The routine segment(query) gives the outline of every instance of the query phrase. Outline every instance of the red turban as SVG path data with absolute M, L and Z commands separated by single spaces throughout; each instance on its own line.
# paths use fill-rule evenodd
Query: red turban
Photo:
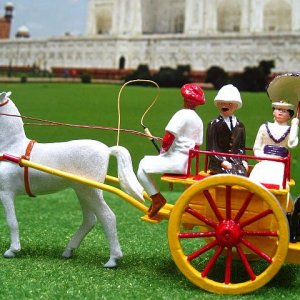
M 204 93 L 202 89 L 199 84 L 193 83 L 189 83 L 191 84 L 186 84 L 182 86 L 181 91 L 181 93 L 184 98 L 184 100 L 191 104 L 195 106 L 199 105 L 203 105 L 205 102 L 205 98 Z

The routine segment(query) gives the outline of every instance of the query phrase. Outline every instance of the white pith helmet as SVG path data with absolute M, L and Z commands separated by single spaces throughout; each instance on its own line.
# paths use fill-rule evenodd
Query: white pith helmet
M 237 104 L 239 106 L 236 108 L 241 108 L 242 106 L 242 100 L 239 92 L 237 88 L 231 84 L 230 84 L 223 86 L 219 91 L 214 100 L 215 105 L 216 105 L 218 101 L 227 102 L 233 102 Z

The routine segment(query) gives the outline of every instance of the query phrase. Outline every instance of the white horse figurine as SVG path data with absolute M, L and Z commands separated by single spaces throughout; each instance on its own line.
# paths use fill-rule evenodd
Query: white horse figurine
M 34 162 L 103 183 L 107 172 L 110 154 L 117 156 L 118 166 L 118 174 L 121 186 L 124 190 L 136 199 L 143 201 L 143 189 L 137 180 L 132 168 L 132 161 L 129 153 L 124 147 L 116 146 L 110 148 L 100 142 L 92 140 L 77 140 L 59 143 L 37 143 L 33 144 L 25 135 L 22 119 L 1 114 L 19 115 L 19 111 L 9 97 L 11 92 L 2 92 L 0 96 L 0 157 L 6 153 L 20 157 L 26 155 Z M 102 225 L 109 243 L 110 253 L 110 258 L 104 266 L 110 268 L 117 266 L 117 260 L 122 257 L 122 254 L 117 235 L 116 222 L 116 217 L 104 200 L 102 190 L 97 189 L 33 169 L 22 168 L 18 165 L 4 160 L 0 160 L 0 198 L 4 207 L 6 218 L 10 233 L 11 243 L 9 249 L 5 251 L 4 257 L 9 258 L 14 257 L 16 252 L 21 250 L 18 224 L 14 204 L 15 197 L 26 192 L 35 195 L 52 193 L 70 187 L 74 189 L 80 202 L 83 215 L 83 220 L 81 225 L 68 243 L 63 253 L 63 257 L 72 257 L 73 250 L 79 247 L 81 242 L 94 226 L 98 220 Z

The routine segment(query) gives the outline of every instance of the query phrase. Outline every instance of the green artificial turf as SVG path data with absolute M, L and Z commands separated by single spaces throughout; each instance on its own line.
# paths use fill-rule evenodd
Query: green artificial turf
M 0 259 L 0 273 L 1 299 L 269 299 L 273 298 L 298 299 L 299 289 L 300 267 L 295 265 L 284 265 L 271 282 L 251 294 L 235 296 L 220 296 L 203 291 L 192 284 L 182 275 L 173 262 L 168 247 L 167 228 L 168 224 L 165 220 L 161 224 L 151 225 L 140 220 L 141 213 L 123 201 L 114 196 L 105 193 L 106 200 L 117 216 L 119 237 L 124 256 L 116 270 L 109 270 L 102 267 L 108 258 L 108 247 L 102 230 L 98 224 L 83 242 L 71 260 L 60 257 L 68 240 L 81 221 L 80 209 L 73 191 L 67 190 L 48 196 L 40 196 L 34 199 L 30 199 L 24 196 L 17 199 L 16 204 L 20 227 L 22 250 L 14 259 Z M 1 227 L 0 252 L 4 252 L 8 244 L 8 233 L 1 215 Z M 164 193 L 172 203 L 179 194 Z
M 284 265 L 270 283 L 251 294 L 234 296 L 221 296 L 208 293 L 196 287 L 185 278 L 173 263 L 168 247 L 167 220 L 155 226 L 141 221 L 141 212 L 115 196 L 105 192 L 106 200 L 117 216 L 119 237 L 124 255 L 117 270 L 108 270 L 101 267 L 108 258 L 108 247 L 102 230 L 99 225 L 87 236 L 73 258 L 68 260 L 61 258 L 65 245 L 81 221 L 80 209 L 73 190 L 66 190 L 55 194 L 33 198 L 25 196 L 16 198 L 16 209 L 20 227 L 22 250 L 15 259 L 0 258 L 0 299 L 263 299 L 282 298 L 297 299 L 300 292 L 300 268 L 296 265 Z M 12 90 L 12 98 L 24 115 L 64 122 L 117 127 L 117 98 L 120 86 L 114 85 L 54 84 L 1 84 L 0 90 Z M 98 130 L 63 127 L 50 127 L 26 126 L 27 136 L 41 142 L 65 141 L 70 139 L 89 138 L 100 140 L 111 146 L 116 144 L 116 133 Z M 258 128 L 262 122 L 272 119 L 270 104 L 265 93 L 243 93 L 243 108 L 237 112 L 237 116 L 244 122 L 247 132 L 247 145 L 252 146 Z M 155 88 L 129 87 L 124 90 L 121 100 L 122 121 L 121 127 L 141 131 L 140 120 L 141 116 L 156 94 Z M 182 98 L 178 89 L 162 89 L 160 98 L 153 110 L 145 117 L 145 122 L 155 136 L 163 136 L 164 126 L 170 118 L 182 105 Z M 140 159 L 147 154 L 156 154 L 155 149 L 147 139 L 122 133 L 120 143 L 128 148 L 132 155 L 135 171 Z M 197 109 L 206 127 L 207 122 L 216 116 L 217 112 L 213 104 L 216 91 L 206 91 L 207 103 Z M 9 235 L 1 209 L 0 228 L 0 252 L 4 252 L 9 244 Z M 292 193 L 298 196 L 297 176 L 299 168 L 296 163 L 299 150 L 293 151 L 292 173 L 297 185 Z M 161 183 L 161 187 L 169 202 L 174 203 L 182 191 L 168 192 L 166 183 Z M 115 175 L 115 161 L 111 160 L 110 173 Z

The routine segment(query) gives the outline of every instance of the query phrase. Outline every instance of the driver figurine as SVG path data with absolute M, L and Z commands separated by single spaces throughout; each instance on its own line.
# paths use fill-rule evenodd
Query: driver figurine
M 222 87 L 215 98 L 214 103 L 219 111 L 219 116 L 215 119 L 209 122 L 207 129 L 206 140 L 206 150 L 218 152 L 238 154 L 245 154 L 245 143 L 246 137 L 244 125 L 238 120 L 234 114 L 236 110 L 242 107 L 242 102 L 240 94 L 237 88 L 231 84 L 229 84 Z M 220 155 L 211 155 L 209 158 L 209 164 L 208 168 L 211 174 L 224 173 L 247 176 L 248 164 L 244 159 L 227 157 Z
M 165 205 L 166 201 L 156 184 L 152 175 L 158 173 L 186 174 L 187 172 L 189 154 L 189 150 L 200 146 L 203 141 L 203 123 L 201 119 L 195 111 L 196 107 L 205 103 L 205 99 L 203 91 L 198 84 L 193 83 L 191 84 L 185 84 L 181 89 L 181 93 L 184 99 L 184 108 L 175 113 L 165 128 L 165 134 L 163 138 L 161 147 L 160 154 L 156 156 L 145 156 L 140 162 L 137 175 L 140 182 L 152 200 L 152 204 L 148 211 L 148 216 L 151 218 L 155 216 L 161 208 Z

